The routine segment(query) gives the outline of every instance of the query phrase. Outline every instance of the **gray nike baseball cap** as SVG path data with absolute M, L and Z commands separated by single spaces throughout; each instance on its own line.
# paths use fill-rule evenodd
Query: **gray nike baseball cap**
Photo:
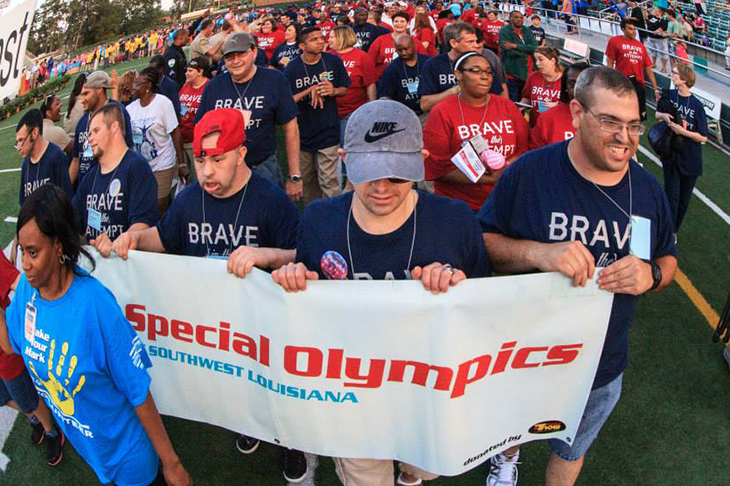
M 416 182 L 424 179 L 425 171 L 422 151 L 423 147 L 422 128 L 418 117 L 410 108 L 398 102 L 390 100 L 376 100 L 364 104 L 351 115 L 347 123 L 344 140 L 345 160 L 348 179 L 355 184 L 365 183 L 380 179 L 391 178 L 403 179 Z

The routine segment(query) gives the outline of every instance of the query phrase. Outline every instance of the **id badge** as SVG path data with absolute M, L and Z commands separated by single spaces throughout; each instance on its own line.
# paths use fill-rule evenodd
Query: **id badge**
M 93 152 L 92 148 L 89 143 L 89 145 L 87 145 L 84 151 L 83 156 L 86 158 L 93 158 Z
M 35 336 L 37 310 L 33 304 L 29 302 L 26 306 L 25 317 L 25 323 L 24 327 L 25 339 L 31 343 L 31 346 L 34 342 Z
M 101 212 L 91 208 L 87 209 L 88 215 L 88 225 L 95 230 L 101 233 Z
M 411 95 L 417 94 L 419 85 L 419 81 L 417 78 L 416 80 L 412 82 L 408 82 L 407 85 L 408 93 Z
M 136 132 L 134 133 L 133 134 L 133 143 L 138 146 L 142 144 L 144 141 L 144 137 L 142 133 Z
M 469 140 L 476 153 L 481 155 L 483 153 L 489 148 L 487 143 L 482 135 L 478 134 Z
M 549 110 L 550 108 L 546 103 L 542 101 L 538 101 L 538 112 L 541 113 L 542 113 Z
M 651 222 L 649 219 L 638 216 L 631 216 L 631 222 L 630 245 L 630 253 L 643 260 L 650 260 L 651 256 L 650 245 L 651 241 Z
M 181 105 L 181 116 L 185 116 L 188 111 L 188 107 L 184 105 Z

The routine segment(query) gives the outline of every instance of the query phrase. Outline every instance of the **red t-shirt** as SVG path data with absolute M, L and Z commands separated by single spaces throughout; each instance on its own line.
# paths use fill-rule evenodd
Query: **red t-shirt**
M 337 25 L 330 20 L 326 20 L 325 22 L 320 23 L 315 26 L 320 28 L 326 44 L 329 42 L 329 37 L 331 32 Z
M 437 35 L 440 43 L 444 43 L 443 31 L 445 27 L 451 23 L 451 21 L 447 18 L 442 18 L 436 20 Z
M 260 32 L 255 34 L 256 39 L 257 37 L 258 48 L 264 51 L 269 61 L 277 47 L 285 41 L 285 36 L 284 31 L 278 30 L 273 32 L 266 34 Z
M 347 89 L 346 95 L 337 99 L 338 116 L 341 118 L 353 112 L 368 101 L 366 87 L 378 81 L 378 79 L 374 63 L 367 53 L 359 49 L 353 49 L 345 54 L 334 53 L 341 58 L 352 83 Z
M 457 168 L 450 159 L 460 150 L 463 141 L 471 139 L 476 134 L 481 133 L 490 149 L 503 153 L 508 161 L 513 160 L 527 150 L 528 142 L 528 128 L 527 123 L 517 107 L 509 100 L 502 97 L 491 95 L 485 114 L 485 107 L 474 107 L 461 102 L 464 117 L 462 121 L 458 95 L 453 95 L 436 104 L 429 115 L 423 134 L 425 149 L 431 152 L 425 163 L 425 179 L 434 181 L 435 193 L 441 195 L 465 201 L 474 210 L 479 210 L 493 189 L 494 185 L 480 184 L 458 184 L 443 182 L 436 180 Z M 478 126 L 483 118 L 483 125 Z
M 482 22 L 479 26 L 483 33 L 484 42 L 486 46 L 491 47 L 495 49 L 499 47 L 499 31 L 505 24 L 499 20 L 492 22 L 487 19 Z
M 562 77 L 555 81 L 549 82 L 540 71 L 534 71 L 528 77 L 522 92 L 522 97 L 528 99 L 533 108 L 530 112 L 530 125 L 534 126 L 540 115 L 539 107 L 541 102 L 555 103 L 559 100 L 561 88 L 561 83 Z
M 567 140 L 575 136 L 575 129 L 572 123 L 572 115 L 568 103 L 560 103 L 541 115 L 530 132 L 529 150 L 542 147 L 550 144 Z
M 471 23 L 475 18 L 478 18 L 476 14 L 476 10 L 474 8 L 470 8 L 465 11 L 464 11 L 461 16 L 459 20 L 467 23 Z
M 436 47 L 436 42 L 435 35 L 432 29 L 428 27 L 425 27 L 416 33 L 415 38 L 419 43 L 426 55 L 430 56 L 434 56 L 438 55 Z M 423 42 L 428 42 L 428 47 L 423 48 Z
M 183 114 L 180 121 L 180 130 L 183 143 L 189 143 L 193 142 L 193 134 L 195 122 L 195 117 L 204 89 L 208 82 L 207 78 L 203 85 L 196 89 L 189 83 L 184 84 L 179 93 L 181 108 Z
M 18 270 L 11 264 L 2 251 L 0 251 L 0 306 L 4 311 L 10 303 L 8 296 L 12 283 L 15 281 L 19 274 Z M 7 355 L 0 348 L 0 378 L 7 380 L 15 379 L 23 372 L 24 364 L 22 357 L 18 354 Z
M 392 61 L 396 53 L 395 50 L 394 39 L 392 35 L 381 35 L 372 43 L 368 51 L 368 54 L 374 62 L 377 78 L 379 80 L 384 70 Z M 427 54 L 420 42 L 416 42 L 416 50 L 418 53 Z
M 382 23 L 378 24 L 379 26 L 387 29 L 391 32 L 395 31 L 394 30 L 392 26 L 393 25 L 388 24 L 384 22 L 380 22 Z
M 615 69 L 629 77 L 634 76 L 641 84 L 645 84 L 644 74 L 646 68 L 651 68 L 652 63 L 648 53 L 644 45 L 640 41 L 627 39 L 625 36 L 615 36 L 610 39 L 606 49 L 606 56 L 615 61 Z

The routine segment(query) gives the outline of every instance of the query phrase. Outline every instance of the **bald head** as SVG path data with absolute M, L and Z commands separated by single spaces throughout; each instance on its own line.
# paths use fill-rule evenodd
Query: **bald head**
M 395 45 L 396 53 L 406 62 L 412 61 L 416 59 L 416 50 L 414 40 L 412 36 L 407 34 L 402 34 L 397 36 L 395 40 Z

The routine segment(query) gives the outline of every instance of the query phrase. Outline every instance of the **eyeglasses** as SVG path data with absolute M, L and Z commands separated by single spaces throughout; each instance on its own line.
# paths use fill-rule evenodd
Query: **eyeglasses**
M 601 116 L 600 117 L 595 114 L 586 106 L 582 105 L 588 113 L 590 113 L 599 123 L 600 130 L 610 133 L 619 133 L 626 127 L 627 131 L 630 136 L 637 137 L 643 135 L 646 130 L 645 126 L 638 122 L 626 124 Z
M 26 141 L 28 140 L 32 133 L 33 132 L 29 133 L 26 136 L 20 140 L 16 141 L 15 149 L 19 151 L 23 146 L 24 146 Z
M 471 67 L 473 68 L 465 68 L 461 70 L 464 72 L 468 72 L 472 74 L 476 75 L 480 77 L 484 76 L 488 77 L 492 77 L 494 73 L 490 70 L 484 70 L 480 68 L 476 67 Z

